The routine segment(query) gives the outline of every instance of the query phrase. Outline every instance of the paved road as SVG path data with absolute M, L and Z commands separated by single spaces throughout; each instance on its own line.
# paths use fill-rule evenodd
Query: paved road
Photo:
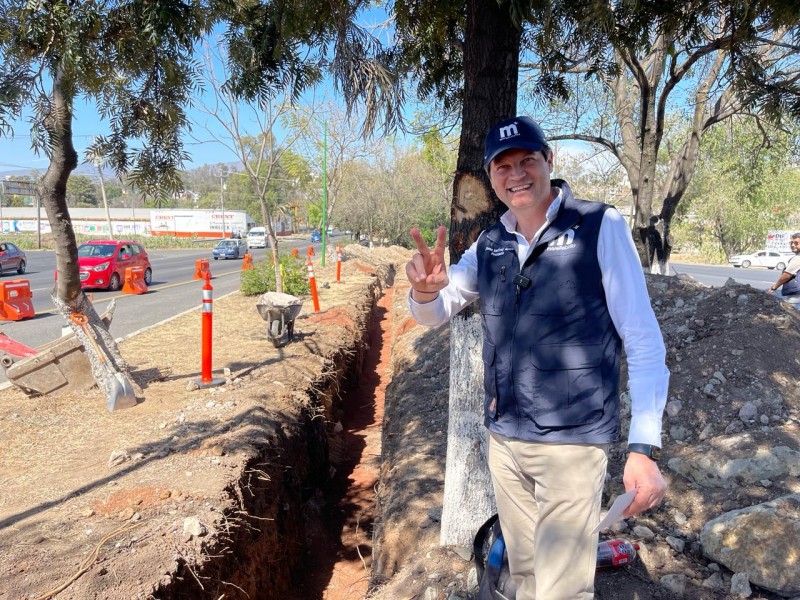
M 748 284 L 758 289 L 767 290 L 777 279 L 780 272 L 763 268 L 752 268 L 746 269 L 727 266 L 696 264 L 671 263 L 671 274 L 686 273 L 705 284 L 717 287 L 723 286 L 729 277 L 740 283 Z
M 98 290 L 90 290 L 97 312 L 103 312 L 112 298 L 116 298 L 116 308 L 110 331 L 118 339 L 182 313 L 200 307 L 202 281 L 193 279 L 197 258 L 209 258 L 215 299 L 239 289 L 242 260 L 212 260 L 210 246 L 183 250 L 148 250 L 153 272 L 153 281 L 146 295 L 134 295 Z M 36 317 L 22 321 L 0 321 L 0 329 L 11 338 L 32 347 L 37 347 L 60 336 L 65 322 L 55 308 L 51 298 L 55 269 L 56 257 L 53 251 L 32 251 L 28 254 L 28 269 L 24 277 L 30 283 Z M 282 253 L 295 246 L 304 253 L 309 244 L 307 237 L 298 237 L 281 240 Z M 252 249 L 253 260 L 262 260 L 268 253 L 268 249 Z M 3 277 L 4 282 L 21 277 L 15 274 Z M 329 246 L 340 240 L 336 236 L 329 240 Z M 321 244 L 312 244 L 318 256 Z M 5 381 L 4 373 L 0 373 L 0 383 Z

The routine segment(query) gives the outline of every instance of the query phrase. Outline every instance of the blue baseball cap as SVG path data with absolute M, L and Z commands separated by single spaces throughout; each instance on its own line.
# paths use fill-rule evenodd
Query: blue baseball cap
M 486 170 L 492 160 L 504 151 L 512 149 L 522 149 L 534 151 L 543 151 L 549 148 L 544 133 L 538 124 L 529 117 L 525 116 L 519 116 L 504 119 L 492 126 L 485 139 L 483 166 Z

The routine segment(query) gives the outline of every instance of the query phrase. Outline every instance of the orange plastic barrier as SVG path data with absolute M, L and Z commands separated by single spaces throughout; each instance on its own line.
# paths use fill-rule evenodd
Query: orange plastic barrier
M 292 255 L 293 257 L 297 257 L 299 256 L 299 252 L 298 248 L 294 247 L 293 249 L 292 247 Z
M 313 246 L 309 245 L 307 251 L 307 255 L 308 257 L 315 256 Z
M 122 289 L 122 294 L 142 294 L 147 293 L 148 289 L 146 282 L 144 280 L 144 267 L 139 266 L 137 267 L 127 267 L 125 273 L 125 282 Z
M 210 268 L 208 259 L 196 259 L 196 269 L 194 274 L 193 279 L 198 280 L 205 280 L 207 273 L 210 279 L 211 275 Z
M 337 262 L 336 269 L 336 281 L 337 283 L 341 282 L 341 272 L 342 254 L 342 250 L 338 243 L 336 249 Z
M 249 252 L 246 252 L 243 257 L 242 270 L 251 270 L 254 268 L 253 265 L 252 257 Z
M 35 312 L 32 302 L 32 295 L 29 280 L 25 279 L 17 279 L 0 282 L 0 320 L 15 321 L 35 317 Z

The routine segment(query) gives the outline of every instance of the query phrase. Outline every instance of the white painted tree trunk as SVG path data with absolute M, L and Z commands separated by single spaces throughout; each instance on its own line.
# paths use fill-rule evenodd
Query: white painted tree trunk
M 449 412 L 445 483 L 440 541 L 441 545 L 456 545 L 471 548 L 476 531 L 496 510 L 494 496 L 488 469 L 486 449 L 486 430 L 483 424 L 483 377 L 482 344 L 483 338 L 480 315 L 474 314 L 466 318 L 457 317 L 451 321 L 450 328 L 451 334 Z

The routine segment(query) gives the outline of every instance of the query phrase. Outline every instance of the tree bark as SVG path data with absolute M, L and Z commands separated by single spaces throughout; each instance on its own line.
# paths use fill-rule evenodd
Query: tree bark
M 63 70 L 58 69 L 55 74 L 53 84 L 53 97 L 51 112 L 46 121 L 46 125 L 51 142 L 50 164 L 42 180 L 41 187 L 42 201 L 54 236 L 58 276 L 55 293 L 67 306 L 77 306 L 81 290 L 78 265 L 77 244 L 66 201 L 66 188 L 70 173 L 78 166 L 78 155 L 73 145 L 72 132 L 71 98 L 66 96 Z
M 490 126 L 501 119 L 516 114 L 520 43 L 521 32 L 512 23 L 508 6 L 485 0 L 468 0 L 464 52 L 464 94 L 462 114 L 462 127 L 453 192 L 449 249 L 452 262 L 456 262 L 484 229 L 497 221 L 504 208 L 494 195 L 482 167 L 484 137 Z M 482 425 L 483 401 L 481 345 L 482 335 L 479 316 L 474 309 L 469 309 L 454 318 L 451 324 L 451 352 L 449 416 L 444 501 L 440 544 L 470 547 L 476 530 L 495 509 L 485 451 L 485 431 Z
M 108 366 L 127 375 L 127 365 L 121 356 L 117 345 L 81 288 L 78 261 L 77 244 L 66 201 L 66 188 L 70 173 L 78 166 L 78 155 L 74 147 L 72 137 L 72 99 L 68 90 L 72 89 L 62 69 L 58 68 L 54 74 L 52 106 L 45 123 L 51 142 L 50 164 L 42 180 L 40 191 L 42 200 L 55 241 L 58 277 L 53 293 L 53 300 L 59 311 L 81 341 L 89 358 L 93 375 L 100 388 L 110 395 Z M 101 360 L 88 338 L 85 330 L 71 321 L 70 316 L 75 313 L 84 314 L 88 319 L 88 324 L 105 360 Z

